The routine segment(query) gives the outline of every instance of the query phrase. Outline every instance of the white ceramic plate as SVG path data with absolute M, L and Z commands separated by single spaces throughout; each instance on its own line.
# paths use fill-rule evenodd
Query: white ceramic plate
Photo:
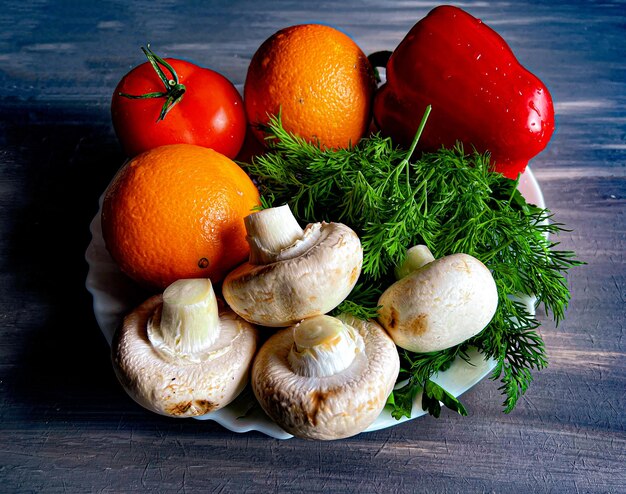
M 89 267 L 86 282 L 86 289 L 92 294 L 94 311 L 97 322 L 110 345 L 114 331 L 124 316 L 147 297 L 134 283 L 121 273 L 107 251 L 102 236 L 100 217 L 100 210 L 90 224 L 92 238 L 85 255 Z M 292 437 L 268 418 L 257 403 L 249 387 L 233 403 L 222 409 L 197 418 L 201 420 L 213 420 L 229 430 L 236 432 L 259 431 L 274 438 L 285 439 Z M 479 352 L 469 352 L 470 362 L 458 358 L 449 369 L 438 374 L 433 380 L 455 396 L 459 396 L 483 379 L 495 367 L 495 360 L 485 360 Z M 520 180 L 519 189 L 528 202 L 544 208 L 545 206 L 541 190 L 531 170 L 527 168 Z M 411 418 L 395 419 L 385 409 L 378 418 L 365 432 L 387 428 L 423 415 L 420 392 L 415 399 Z M 530 312 L 534 314 L 534 299 L 525 300 Z

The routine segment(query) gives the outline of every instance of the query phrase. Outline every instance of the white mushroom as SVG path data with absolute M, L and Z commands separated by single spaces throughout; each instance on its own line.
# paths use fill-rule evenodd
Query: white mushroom
M 389 287 L 381 296 L 378 303 L 381 307 L 378 319 L 399 347 L 415 352 L 431 352 L 445 349 L 461 343 L 481 332 L 494 316 L 498 303 L 498 294 L 495 282 L 490 272 L 482 262 L 468 254 L 454 254 L 436 260 L 425 246 L 417 246 L 409 249 L 405 263 L 395 272 L 401 279 Z
M 151 297 L 125 318 L 114 339 L 112 347 L 113 366 L 120 382 L 130 396 L 143 407 L 163 415 L 178 417 L 188 417 L 202 415 L 225 406 L 237 396 L 248 382 L 250 365 L 257 348 L 257 330 L 228 309 L 219 308 L 210 280 L 206 279 L 178 280 L 167 287 L 163 294 Z
M 379 416 L 396 381 L 399 371 L 399 357 L 393 341 L 378 324 L 372 321 L 364 321 L 345 315 L 336 318 L 324 315 L 307 319 L 293 327 L 280 330 L 269 338 L 259 351 L 253 365 L 251 382 L 254 393 L 265 412 L 281 427 L 296 437 L 327 440 L 349 437 L 363 431 Z
M 287 205 L 256 212 L 246 217 L 245 221 L 250 247 L 250 260 L 227 275 L 223 283 L 222 292 L 227 303 L 239 315 L 250 322 L 264 326 L 279 327 L 289 326 L 305 318 L 328 313 L 343 301 L 352 290 L 360 274 L 363 258 L 361 243 L 355 232 L 342 223 L 321 223 L 309 224 L 303 231 Z

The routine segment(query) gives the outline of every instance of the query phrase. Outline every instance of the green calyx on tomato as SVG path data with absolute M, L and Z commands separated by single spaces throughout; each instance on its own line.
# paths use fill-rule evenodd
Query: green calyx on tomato
M 186 87 L 179 82 L 178 75 L 173 67 L 166 61 L 154 53 L 150 48 L 150 44 L 147 44 L 147 48 L 141 47 L 148 60 L 163 83 L 165 87 L 165 92 L 152 92 L 139 95 L 135 95 L 119 92 L 119 96 L 132 99 L 161 98 L 167 98 L 163 105 L 157 121 L 162 121 L 173 106 L 180 101 L 186 91 Z M 160 66 L 166 67 L 170 74 L 168 78 Z

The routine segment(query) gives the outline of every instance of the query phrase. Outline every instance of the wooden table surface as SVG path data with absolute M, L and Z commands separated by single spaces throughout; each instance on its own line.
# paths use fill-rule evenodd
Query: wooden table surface
M 84 254 L 90 240 L 89 223 L 98 209 L 97 198 L 124 159 L 110 126 L 109 101 L 116 83 L 132 67 L 143 61 L 139 47 L 148 42 L 161 54 L 189 59 L 219 71 L 236 83 L 243 83 L 250 58 L 262 41 L 282 27 L 305 22 L 329 23 L 349 33 L 366 53 L 394 48 L 414 23 L 437 4 L 417 1 L 245 1 L 173 2 L 161 0 L 87 2 L 7 0 L 0 10 L 0 467 L 0 492 L 13 492 L 341 492 L 626 492 L 626 338 L 625 329 L 626 273 L 624 251 L 626 247 L 626 4 L 623 0 L 587 1 L 466 1 L 461 6 L 493 27 L 506 39 L 522 63 L 547 83 L 556 104 L 557 130 L 547 150 L 531 163 L 554 218 L 572 229 L 558 237 L 562 249 L 573 250 L 587 265 L 570 271 L 572 299 L 565 321 L 556 328 L 542 312 L 538 314 L 550 361 L 511 414 L 503 414 L 498 383 L 485 379 L 462 396 L 470 416 L 462 417 L 444 410 L 440 418 L 423 417 L 397 426 L 335 442 L 272 439 L 258 432 L 237 434 L 209 421 L 168 419 L 144 411 L 125 394 L 113 375 L 106 341 L 99 330 L 84 283 L 87 270 Z

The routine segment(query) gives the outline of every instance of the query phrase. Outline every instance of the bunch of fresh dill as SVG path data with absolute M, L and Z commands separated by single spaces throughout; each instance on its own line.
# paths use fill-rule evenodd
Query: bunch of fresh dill
M 466 154 L 460 145 L 411 158 L 426 119 L 427 113 L 409 151 L 396 148 L 389 139 L 376 135 L 365 138 L 351 149 L 325 150 L 285 131 L 279 117 L 272 118 L 267 128 L 270 151 L 243 165 L 258 182 L 265 206 L 288 204 L 301 222 L 333 221 L 345 223 L 358 233 L 362 241 L 364 259 L 361 277 L 352 294 L 338 309 L 366 319 L 376 317 L 378 297 L 394 280 L 394 267 L 403 261 L 407 248 L 417 244 L 426 244 L 436 258 L 461 252 L 478 257 L 492 272 L 499 292 L 499 306 L 491 322 L 480 334 L 461 345 L 438 352 L 423 354 L 401 351 L 401 379 L 408 379 L 408 384 L 394 392 L 389 401 L 394 417 L 410 416 L 414 395 L 422 389 L 424 409 L 437 416 L 440 411 L 440 402 L 462 414 L 466 413 L 462 404 L 429 378 L 449 367 L 455 358 L 465 358 L 465 352 L 470 345 L 497 362 L 491 378 L 501 380 L 505 411 L 511 411 L 532 380 L 531 372 L 547 365 L 543 340 L 537 331 L 539 324 L 523 304 L 509 296 L 517 294 L 534 295 L 558 324 L 562 318 L 570 297 L 565 275 L 568 269 L 579 264 L 573 252 L 556 250 L 548 235 L 562 231 L 562 225 L 552 222 L 550 211 L 527 203 L 517 189 L 517 182 L 490 171 L 488 154 Z

